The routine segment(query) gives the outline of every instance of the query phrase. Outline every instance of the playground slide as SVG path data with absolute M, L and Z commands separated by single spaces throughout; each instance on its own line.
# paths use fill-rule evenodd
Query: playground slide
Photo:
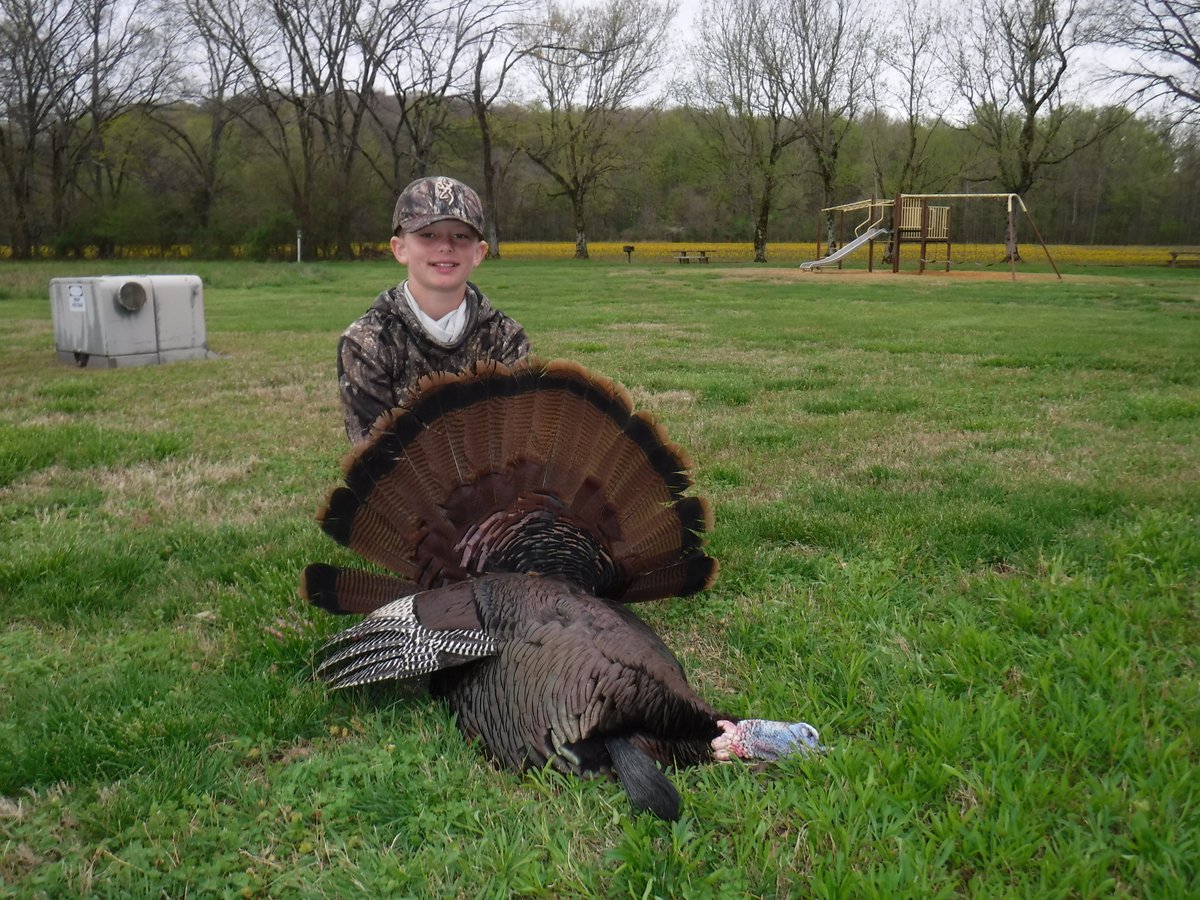
M 868 230 L 853 240 L 845 244 L 833 253 L 820 259 L 800 264 L 800 269 L 813 269 L 836 263 L 865 244 L 887 233 L 889 229 L 882 227 L 875 227 Z

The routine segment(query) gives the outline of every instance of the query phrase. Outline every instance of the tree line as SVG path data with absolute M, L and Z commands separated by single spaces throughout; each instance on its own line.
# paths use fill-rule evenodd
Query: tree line
M 581 258 L 594 234 L 608 239 L 753 240 L 757 259 L 766 261 L 770 240 L 812 239 L 818 211 L 843 202 L 904 192 L 1012 191 L 1025 197 L 1049 241 L 1076 243 L 1196 243 L 1200 227 L 1200 7 L 1171 0 L 969 0 L 950 11 L 934 0 L 892 6 L 867 0 L 703 0 L 694 21 L 681 22 L 675 0 L 459 0 L 0 0 L 0 240 L 15 258 L 135 245 L 188 246 L 198 254 L 224 255 L 235 245 L 263 255 L 301 235 L 312 252 L 348 258 L 385 239 L 395 194 L 412 178 L 441 171 L 477 186 L 486 206 L 491 253 L 502 253 L 502 240 L 574 240 Z

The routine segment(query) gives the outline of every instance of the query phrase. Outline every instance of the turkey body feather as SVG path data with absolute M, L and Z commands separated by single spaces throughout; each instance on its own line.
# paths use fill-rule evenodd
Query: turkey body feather
M 302 573 L 301 594 L 332 613 L 367 613 L 367 618 L 334 637 L 317 671 L 333 688 L 431 674 L 430 690 L 450 705 L 465 736 L 479 738 L 491 759 L 512 770 L 549 765 L 576 775 L 616 774 L 636 807 L 669 819 L 679 816 L 679 796 L 659 767 L 689 765 L 733 755 L 767 757 L 818 744 L 811 726 L 735 721 L 710 707 L 689 685 L 677 658 L 625 603 L 695 593 L 710 585 L 718 567 L 701 547 L 701 535 L 712 523 L 707 503 L 687 494 L 689 461 L 650 418 L 634 412 L 625 390 L 570 363 L 532 363 L 512 371 L 494 365 L 466 376 L 439 379 L 424 385 L 412 404 L 379 420 L 368 443 L 350 453 L 344 462 L 345 484 L 332 492 L 317 518 L 328 535 L 395 575 L 313 564 Z

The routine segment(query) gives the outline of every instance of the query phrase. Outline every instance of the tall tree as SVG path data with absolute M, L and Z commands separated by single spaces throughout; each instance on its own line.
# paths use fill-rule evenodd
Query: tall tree
M 495 259 L 501 257 L 499 224 L 500 212 L 498 184 L 501 166 L 496 157 L 495 130 L 492 113 L 495 105 L 503 94 L 510 75 L 526 56 L 543 48 L 525 46 L 520 41 L 521 30 L 527 26 L 520 19 L 532 5 L 528 0 L 505 4 L 507 16 L 490 20 L 480 30 L 475 42 L 467 99 L 479 130 L 482 174 L 482 194 L 487 232 L 488 256 Z
M 179 53 L 182 69 L 181 94 L 184 102 L 154 111 L 152 115 L 168 141 L 183 161 L 194 242 L 205 243 L 213 239 L 214 209 L 225 188 L 228 175 L 227 151 L 234 122 L 244 113 L 250 83 L 246 64 L 228 43 L 220 39 L 206 0 L 162 0 L 160 15 L 166 26 L 183 38 Z
M 841 150 L 856 118 L 868 85 L 873 82 L 877 55 L 872 51 L 873 23 L 863 0 L 789 0 L 784 18 L 785 50 L 769 66 L 770 75 L 779 81 L 811 155 L 821 187 L 824 208 L 835 204 Z M 830 248 L 835 246 L 834 218 L 829 214 L 826 221 Z
M 0 165 L 4 173 L 9 241 L 17 258 L 28 258 L 34 251 L 46 223 L 46 210 L 37 208 L 37 192 L 44 152 L 59 104 L 81 72 L 67 67 L 78 38 L 78 23 L 74 7 L 40 0 L 0 0 Z
M 1080 127 L 1082 88 L 1070 79 L 1079 51 L 1092 39 L 1089 0 L 997 0 L 961 17 L 954 30 L 960 40 L 951 52 L 957 87 L 972 113 L 968 130 L 990 154 L 989 166 L 975 178 L 993 183 L 1007 193 L 1025 194 L 1054 167 L 1058 166 L 1118 127 L 1128 115 L 1114 107 Z M 1006 240 L 1008 256 L 1019 259 L 1017 236 L 1010 230 Z
M 944 117 L 951 104 L 951 93 L 940 56 L 948 30 L 946 17 L 939 5 L 927 0 L 906 4 L 876 45 L 879 63 L 878 76 L 868 87 L 877 114 L 897 115 L 903 126 L 903 142 L 899 145 L 879 139 L 890 129 L 874 128 L 869 146 L 877 196 L 890 197 L 897 193 L 925 188 L 934 167 L 931 150 L 933 138 L 944 125 Z
M 170 83 L 172 60 L 165 37 L 155 29 L 147 11 L 133 4 L 111 0 L 5 0 L 0 11 L 0 101 L 0 156 L 16 221 L 15 241 L 19 255 L 31 253 L 37 233 L 44 227 L 61 236 L 82 221 L 100 222 L 101 214 L 115 202 L 123 184 L 130 157 L 106 152 L 104 131 L 131 108 L 156 103 Z M 33 222 L 34 196 L 39 187 L 47 192 L 41 227 Z M 92 232 L 104 253 L 110 244 L 101 231 Z
M 1114 110 L 1094 120 L 1088 129 L 1067 127 L 1082 113 L 1083 88 L 1069 79 L 1079 52 L 1091 39 L 1087 0 L 999 0 L 967 10 L 953 29 L 959 40 L 950 51 L 957 89 L 970 110 L 969 130 L 991 154 L 991 170 L 980 174 L 980 180 L 992 181 L 1004 191 L 1024 194 L 1046 173 L 1118 126 L 1125 117 Z
M 694 45 L 695 95 L 701 99 L 696 111 L 715 141 L 721 165 L 752 209 L 754 261 L 766 263 L 769 225 L 782 175 L 780 169 L 786 150 L 804 137 L 803 125 L 794 118 L 788 92 L 792 87 L 773 73 L 792 68 L 785 60 L 789 49 L 783 33 L 783 7 L 768 0 L 704 0 L 699 28 L 699 41 Z
M 556 195 L 565 197 L 571 205 L 576 238 L 575 258 L 588 259 L 587 201 L 612 171 L 627 164 L 624 135 L 638 128 L 653 108 L 654 99 L 645 96 L 650 77 L 665 63 L 661 51 L 677 8 L 672 0 L 659 3 L 636 0 L 605 0 L 597 5 L 577 9 L 549 4 L 545 21 L 526 30 L 525 43 L 541 49 L 527 56 L 544 110 L 534 137 L 525 147 L 526 153 L 557 185 Z
M 466 92 L 471 70 L 473 48 L 480 33 L 501 11 L 501 0 L 449 0 L 443 3 L 412 4 L 402 21 L 407 28 L 393 32 L 389 41 L 377 44 L 382 80 L 391 93 L 387 103 L 377 105 L 374 122 L 389 152 L 386 158 L 387 170 L 379 173 L 399 191 L 412 179 L 429 174 L 436 163 L 435 146 L 446 134 L 452 99 Z
M 279 160 L 296 222 L 303 230 L 345 257 L 351 252 L 351 230 L 359 208 L 356 174 L 364 158 L 364 129 L 375 102 L 375 87 L 385 55 L 380 48 L 397 48 L 412 32 L 413 9 L 421 5 L 415 0 L 255 0 L 204 0 L 217 38 L 230 47 L 247 69 L 257 102 L 244 118 Z
M 1102 42 L 1131 52 L 1112 66 L 1115 75 L 1134 89 L 1134 98 L 1143 102 L 1164 101 L 1173 106 L 1177 120 L 1189 124 L 1200 124 L 1200 3 L 1195 0 L 1106 0 L 1099 37 Z
M 175 68 L 171 44 L 154 21 L 153 10 L 140 8 L 134 3 L 117 0 L 76 0 L 81 4 L 85 38 L 84 65 L 88 75 L 60 105 L 60 115 L 64 122 L 74 122 L 75 140 L 71 157 L 76 174 L 73 179 L 89 196 L 93 212 L 115 205 L 132 156 L 109 153 L 104 133 L 108 126 L 132 108 L 157 104 L 174 81 Z

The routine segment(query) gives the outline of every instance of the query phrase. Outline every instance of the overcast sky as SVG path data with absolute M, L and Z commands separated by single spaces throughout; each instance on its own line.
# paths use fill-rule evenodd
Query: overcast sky
M 1128 54 L 1114 48 L 1094 48 L 1079 57 L 1076 69 L 1069 74 L 1070 82 L 1082 91 L 1086 90 L 1083 102 L 1100 104 L 1115 99 L 1116 89 L 1103 83 L 1100 77 L 1111 67 L 1128 59 Z M 698 39 L 695 24 L 700 18 L 703 0 L 677 0 L 679 9 L 675 20 L 676 42 L 669 52 L 672 57 L 663 72 L 663 77 L 669 79 L 681 77 L 689 71 L 688 42 Z M 885 14 L 894 16 L 898 14 L 894 0 L 865 0 L 868 6 L 874 7 Z M 982 3 L 988 0 L 967 0 L 967 2 Z

